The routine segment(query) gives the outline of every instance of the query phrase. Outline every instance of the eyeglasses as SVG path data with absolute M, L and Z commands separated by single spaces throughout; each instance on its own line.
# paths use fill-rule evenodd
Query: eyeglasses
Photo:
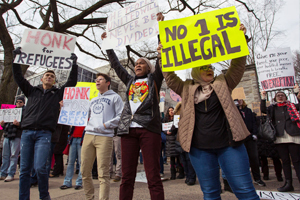
M 201 67 L 200 66 L 200 70 L 209 71 L 210 70 L 214 71 L 215 69 L 216 68 L 210 65 L 206 65 Z
M 16 103 L 23 103 L 23 101 L 16 101 Z
M 276 97 L 285 97 L 285 95 L 283 94 L 280 94 L 276 95 Z
M 94 82 L 105 80 L 104 78 L 98 78 L 94 80 L 96 81 Z

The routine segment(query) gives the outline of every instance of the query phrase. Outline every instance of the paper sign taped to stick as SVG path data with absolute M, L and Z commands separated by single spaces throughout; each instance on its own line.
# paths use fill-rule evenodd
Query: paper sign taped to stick
M 71 69 L 72 65 L 72 61 L 70 58 L 72 52 L 73 54 L 75 47 L 76 37 L 68 35 L 50 31 L 35 29 L 25 29 L 22 39 L 21 44 L 21 49 L 22 53 L 17 55 L 15 59 L 14 58 L 14 63 L 37 66 L 42 66 L 47 68 L 58 69 L 63 69 L 67 70 Z
M 263 52 L 256 55 L 256 67 L 259 80 L 263 90 L 268 91 L 284 88 L 293 88 L 294 84 L 294 74 L 295 74 L 293 65 L 293 61 L 291 52 L 290 48 L 284 48 L 280 49 L 270 50 Z
M 162 123 L 162 129 L 163 131 L 167 131 L 170 130 L 173 124 L 173 122 L 170 122 L 166 123 Z
M 150 38 L 158 34 L 158 24 L 157 20 L 156 15 L 159 12 L 157 0 L 140 0 L 125 7 L 119 10 L 113 12 L 108 16 L 106 28 L 107 38 L 103 40 L 102 47 L 104 49 L 113 49 L 136 43 Z
M 178 124 L 180 119 L 180 115 L 174 115 L 174 124 L 175 128 L 178 128 Z
M 249 53 L 248 48 L 243 31 L 239 31 L 240 25 L 240 21 L 235 6 L 213 11 L 192 16 L 180 19 L 159 22 L 160 39 L 163 46 L 162 53 L 162 71 L 166 72 L 186 69 L 205 65 L 248 55 Z
M 90 102 L 89 100 L 90 92 L 90 88 L 88 87 L 66 87 L 64 93 L 63 102 L 63 106 L 61 109 L 58 121 L 59 124 L 62 124 L 74 126 L 86 126 L 87 124 L 88 118 L 88 114 Z
M 22 113 L 22 108 L 13 108 L 9 109 L 1 109 L 0 112 L 0 121 L 4 121 L 6 123 L 10 122 L 14 122 L 14 120 L 17 120 L 19 122 L 21 121 Z
M 244 100 L 246 99 L 244 91 L 244 88 L 242 87 L 238 88 L 236 88 L 233 90 L 231 95 L 233 100 L 236 99 L 244 99 Z
M 90 87 L 90 100 L 98 96 L 99 92 L 96 87 L 96 83 L 90 82 L 77 82 L 76 87 Z

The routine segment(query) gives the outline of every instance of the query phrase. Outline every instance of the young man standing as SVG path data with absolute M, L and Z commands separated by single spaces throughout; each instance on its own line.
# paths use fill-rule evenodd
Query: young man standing
M 48 173 L 46 169 L 46 165 L 51 145 L 51 137 L 56 127 L 59 114 L 60 102 L 62 100 L 65 87 L 74 87 L 77 82 L 77 76 L 78 66 L 76 62 L 78 57 L 74 54 L 70 57 L 73 61 L 72 68 L 67 82 L 60 88 L 55 87 L 55 72 L 51 70 L 46 71 L 41 78 L 42 84 L 37 86 L 33 86 L 23 77 L 20 64 L 13 64 L 13 74 L 16 82 L 28 100 L 21 126 L 23 130 L 21 140 L 20 180 L 19 185 L 19 199 L 26 200 L 30 200 L 30 188 L 31 184 L 30 179 L 30 174 L 33 164 L 33 167 L 37 175 L 38 185 L 40 195 L 39 199 L 46 200 L 51 200 L 48 190 Z M 14 58 L 16 54 L 21 54 L 20 48 L 18 48 L 13 51 Z
M 87 200 L 94 199 L 94 188 L 92 180 L 92 176 L 91 172 L 95 158 L 97 156 L 98 179 L 100 183 L 99 198 L 101 200 L 105 200 L 109 199 L 110 179 L 109 169 L 113 144 L 114 129 L 118 126 L 119 121 L 123 107 L 123 103 L 121 97 L 113 91 L 109 89 L 111 83 L 111 79 L 107 74 L 98 73 L 95 80 L 99 95 L 91 101 L 89 112 L 89 121 L 85 129 L 86 132 L 83 141 L 81 153 L 81 168 L 84 192 Z

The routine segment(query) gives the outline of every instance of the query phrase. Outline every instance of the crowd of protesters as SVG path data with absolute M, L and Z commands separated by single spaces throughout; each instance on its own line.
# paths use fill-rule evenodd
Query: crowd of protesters
M 16 98 L 16 108 L 23 108 L 21 123 L 15 120 L 11 123 L 0 122 L 4 130 L 1 171 L 0 178 L 6 182 L 14 181 L 20 151 L 20 166 L 19 199 L 24 200 L 30 199 L 30 186 L 38 185 L 39 199 L 50 200 L 48 179 L 64 175 L 63 151 L 68 151 L 68 164 L 65 177 L 60 189 L 65 190 L 73 187 L 72 181 L 76 160 L 78 165 L 75 170 L 78 175 L 75 184 L 75 190 L 83 189 L 86 199 L 95 199 L 93 178 L 99 180 L 99 199 L 109 199 L 111 177 L 115 182 L 120 181 L 119 199 L 129 200 L 133 198 L 135 180 L 137 172 L 138 158 L 141 152 L 151 200 L 163 200 L 165 196 L 162 180 L 163 174 L 162 146 L 165 146 L 166 154 L 170 161 L 170 179 L 185 179 L 186 185 L 195 185 L 197 177 L 205 199 L 220 199 L 221 190 L 220 183 L 220 170 L 224 181 L 224 189 L 233 192 L 238 199 L 259 199 L 253 184 L 265 186 L 260 174 L 260 165 L 262 166 L 263 180 L 269 180 L 267 157 L 271 157 L 274 162 L 277 180 L 283 181 L 281 169 L 284 173 L 285 184 L 277 190 L 283 192 L 293 191 L 291 161 L 294 166 L 297 176 L 300 182 L 300 128 L 299 105 L 289 102 L 284 92 L 276 92 L 273 105 L 266 107 L 266 92 L 262 91 L 261 111 L 269 115 L 276 130 L 276 139 L 274 143 L 257 138 L 257 122 L 255 115 L 242 99 L 233 100 L 230 93 L 241 80 L 245 69 L 246 57 L 234 58 L 226 74 L 214 76 L 214 66 L 208 65 L 193 68 L 191 72 L 192 80 L 183 81 L 173 72 L 161 72 L 161 51 L 163 47 L 160 43 L 157 49 L 158 53 L 155 65 L 143 56 L 135 62 L 134 75 L 130 75 L 122 65 L 113 50 L 106 50 L 111 65 L 119 78 L 127 87 L 127 95 L 124 103 L 119 95 L 110 89 L 111 79 L 107 74 L 98 73 L 95 79 L 98 96 L 91 100 L 89 111 L 89 120 L 86 127 L 71 127 L 57 124 L 60 108 L 63 104 L 62 98 L 65 87 L 74 87 L 77 82 L 77 56 L 72 53 L 71 58 L 73 62 L 69 78 L 65 84 L 59 88 L 55 87 L 56 75 L 54 71 L 48 69 L 42 76 L 41 85 L 33 86 L 23 77 L 20 64 L 12 65 L 14 79 L 28 100 L 25 108 L 25 97 Z M 159 93 L 164 77 L 169 88 L 181 96 L 183 100 L 174 107 L 169 107 L 162 120 L 159 105 Z M 181 115 L 178 127 L 173 126 L 168 130 L 161 132 L 162 123 L 174 122 L 174 115 Z M 22 49 L 18 48 L 13 51 L 14 56 L 21 53 Z M 55 159 L 54 170 L 50 172 L 53 155 Z M 157 13 L 157 20 L 164 20 L 163 14 Z M 296 85 L 295 91 L 299 100 L 299 89 Z M 240 30 L 246 33 L 246 29 L 241 23 Z M 116 156 L 116 169 L 112 166 Z M 266 145 L 272 146 L 271 150 L 266 150 Z M 106 32 L 100 38 L 106 39 Z M 96 176 L 92 171 L 96 167 Z

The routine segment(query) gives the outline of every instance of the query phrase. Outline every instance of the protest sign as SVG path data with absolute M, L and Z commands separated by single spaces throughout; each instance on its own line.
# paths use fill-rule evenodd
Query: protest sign
M 173 120 L 172 122 L 164 123 L 162 123 L 162 129 L 163 131 L 167 131 L 170 130 L 173 124 Z
M 163 113 L 164 111 L 165 102 L 165 98 L 166 92 L 164 91 L 160 91 L 160 103 L 159 101 L 160 112 Z
M 90 87 L 90 100 L 98 96 L 99 92 L 96 87 L 96 83 L 92 82 L 77 82 L 76 87 Z
M 17 120 L 19 122 L 21 121 L 22 113 L 22 108 L 11 108 L 9 109 L 1 109 L 0 112 L 0 121 L 2 121 L 2 120 L 6 123 L 10 122 L 14 122 L 14 120 Z
M 180 102 L 181 101 L 181 97 L 172 90 L 170 90 L 170 96 L 172 100 L 176 102 Z
M 103 40 L 102 47 L 104 49 L 113 49 L 124 46 L 133 44 L 138 42 L 143 41 L 154 36 L 158 34 L 158 23 L 155 15 L 159 12 L 158 8 L 158 4 L 156 0 L 140 0 L 125 7 L 119 10 L 113 12 L 108 16 L 106 28 L 107 38 Z
M 236 88 L 233 90 L 231 95 L 233 100 L 236 99 L 244 99 L 244 100 L 246 99 L 244 91 L 244 88 L 242 87 L 238 88 Z
M 178 128 L 178 124 L 180 119 L 180 115 L 174 115 L 174 125 L 177 129 Z
M 256 55 L 256 67 L 259 80 L 263 90 L 267 91 L 279 89 L 284 88 L 293 88 L 294 84 L 294 76 L 295 72 L 294 71 L 292 55 L 290 49 L 291 48 L 284 48 L 280 49 L 270 50 L 263 52 Z
M 14 63 L 37 66 L 42 66 L 47 68 L 58 69 L 64 69 L 66 70 L 71 69 L 72 64 L 72 60 L 70 58 L 72 52 L 73 54 L 75 47 L 76 37 L 55 32 L 43 30 L 35 29 L 25 29 L 22 39 L 21 44 L 21 54 L 17 54 L 15 60 L 14 58 Z
M 258 115 L 256 116 L 262 116 L 261 110 L 260 107 L 261 102 L 253 102 L 251 103 L 252 105 L 252 111 Z M 270 101 L 266 101 L 266 106 L 268 107 L 270 105 Z
M 1 104 L 1 109 L 9 109 L 17 107 L 15 106 L 17 105 L 9 104 Z
M 299 200 L 300 198 L 300 194 L 298 193 L 281 192 L 271 191 L 266 191 L 256 190 L 256 192 L 258 195 L 260 199 L 265 199 L 265 200 L 269 199 L 274 200 Z
M 192 16 L 180 19 L 159 22 L 160 39 L 163 46 L 162 53 L 162 71 L 166 72 L 196 67 L 248 55 L 249 53 L 248 48 L 243 31 L 239 31 L 240 21 L 237 12 L 234 6 Z
M 88 87 L 66 87 L 64 93 L 63 102 L 63 106 L 61 109 L 58 121 L 59 124 L 62 124 L 74 126 L 85 126 L 87 125 L 88 117 L 89 106 L 90 104 L 89 100 L 90 92 L 90 88 Z

